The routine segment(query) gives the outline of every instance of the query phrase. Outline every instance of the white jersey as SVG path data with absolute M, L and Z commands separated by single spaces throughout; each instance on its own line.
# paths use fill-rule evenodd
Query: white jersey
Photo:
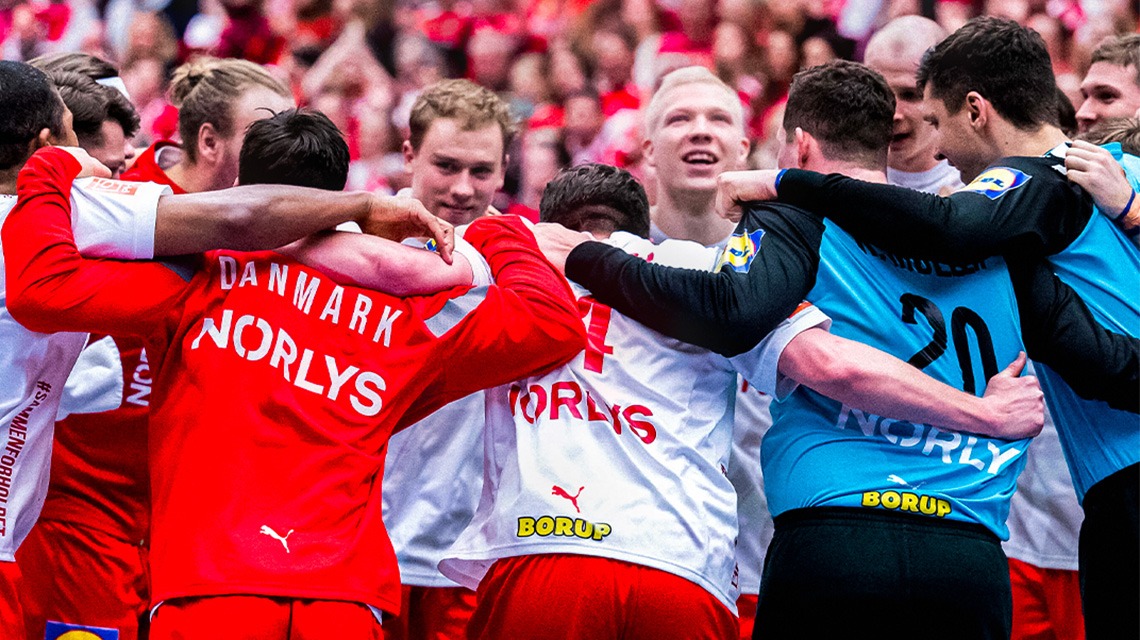
M 737 593 L 734 543 L 737 533 L 736 495 L 726 476 L 730 455 L 737 367 L 768 393 L 790 393 L 795 384 L 777 375 L 778 358 L 784 346 L 802 330 L 829 322 L 822 313 L 810 306 L 782 324 L 755 349 L 730 361 L 714 353 L 667 338 L 592 300 L 587 290 L 574 286 L 589 338 L 586 350 L 555 371 L 488 391 L 484 490 L 475 517 L 439 567 L 446 576 L 474 589 L 495 559 L 548 552 L 612 558 L 666 571 L 699 584 L 735 613 Z M 719 252 L 690 242 L 669 241 L 659 246 L 627 233 L 616 233 L 610 243 L 657 263 L 710 270 Z
M 738 380 L 731 459 L 728 468 L 728 477 L 737 492 L 739 531 L 736 553 L 739 576 L 739 590 L 741 594 L 755 595 L 759 593 L 760 579 L 767 548 L 774 534 L 774 523 L 768 509 L 761 468 L 760 451 L 762 438 L 772 424 L 770 406 L 773 398 L 747 382 L 742 377 Z
M 1059 437 L 1050 412 L 1046 409 L 1044 426 L 1041 433 L 1033 439 L 1026 454 L 1027 459 L 1025 469 L 1018 478 L 1017 489 L 1012 498 L 1007 523 L 1010 533 L 1009 539 L 1003 543 L 1003 549 L 1008 556 L 1040 568 L 1076 571 L 1078 567 L 1078 546 L 1079 532 L 1084 515 L 1077 499 L 1071 476 L 1064 458 Z M 1030 363 L 1030 375 L 1035 374 Z
M 8 312 L 3 262 L 0 258 L 0 373 L 0 494 L 0 561 L 13 561 L 15 552 L 38 518 L 48 487 L 54 425 L 66 381 L 87 340 L 87 333 L 42 334 L 29 331 L 15 321 Z M 153 257 L 156 203 L 159 196 L 170 191 L 167 187 L 146 183 L 126 183 L 98 178 L 76 180 L 71 196 L 72 222 L 77 245 L 84 255 L 128 259 L 148 259 Z M 6 218 L 17 201 L 13 196 L 1 196 L 0 201 L 0 219 Z M 115 407 L 93 406 L 87 410 L 97 411 Z
M 447 405 L 408 428 L 395 434 L 389 441 L 383 480 L 383 518 L 397 556 L 402 584 L 423 587 L 455 587 L 456 583 L 441 574 L 437 567 L 444 555 L 472 519 L 481 493 L 483 473 L 483 435 L 485 415 L 485 392 L 477 392 Z M 472 266 L 474 287 L 493 284 L 490 267 L 476 249 L 457 236 L 455 250 L 464 256 Z

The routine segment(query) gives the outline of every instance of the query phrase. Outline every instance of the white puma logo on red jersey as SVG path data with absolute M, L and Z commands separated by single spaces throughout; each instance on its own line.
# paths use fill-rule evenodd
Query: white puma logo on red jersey
M 281 542 L 287 553 L 291 553 L 286 539 L 295 531 L 291 529 L 283 536 L 279 535 L 277 532 L 267 525 L 262 525 L 260 529 L 260 533 L 273 538 Z

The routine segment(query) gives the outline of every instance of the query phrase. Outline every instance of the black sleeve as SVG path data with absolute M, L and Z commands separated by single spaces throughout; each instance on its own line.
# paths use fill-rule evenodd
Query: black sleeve
M 571 252 L 566 263 L 566 276 L 590 290 L 598 301 L 667 336 L 705 348 L 726 356 L 733 356 L 750 350 L 797 308 L 814 284 L 818 266 L 818 253 L 823 230 L 822 220 L 784 204 L 756 203 L 745 208 L 745 214 L 737 228 L 737 234 L 765 230 L 747 271 L 738 271 L 727 265 L 717 273 L 652 264 L 603 243 L 584 243 Z
M 1008 260 L 1021 316 L 1022 332 L 1030 358 L 1047 365 L 1060 375 L 1077 394 L 1086 399 L 1105 401 L 1115 409 L 1137 412 L 1140 407 L 1140 340 L 1110 331 L 1098 323 L 1080 297 L 1069 287 L 1056 277 L 1045 261 L 1023 260 Z
M 1048 256 L 1065 248 L 1082 232 L 1092 214 L 1092 199 L 1055 169 L 1057 159 L 1037 158 L 1004 158 L 998 167 L 989 169 L 972 185 L 945 198 L 897 186 L 865 182 L 836 174 L 826 175 L 795 169 L 784 172 L 778 187 L 779 200 L 831 219 L 857 239 L 898 254 L 951 263 L 972 262 L 1012 251 Z M 1005 185 L 982 194 L 987 174 L 997 180 L 1006 179 Z

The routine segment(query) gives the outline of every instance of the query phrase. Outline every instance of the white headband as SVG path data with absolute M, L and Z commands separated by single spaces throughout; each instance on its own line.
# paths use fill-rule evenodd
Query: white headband
M 120 76 L 116 76 L 95 80 L 98 84 L 116 89 L 128 99 L 128 102 L 131 99 L 126 87 Z

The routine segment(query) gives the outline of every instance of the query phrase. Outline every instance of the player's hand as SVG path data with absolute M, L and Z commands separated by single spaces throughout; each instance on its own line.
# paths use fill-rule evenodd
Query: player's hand
M 536 238 L 539 247 L 547 258 L 557 269 L 561 273 L 565 274 L 565 263 L 570 252 L 576 247 L 584 242 L 594 240 L 593 236 L 585 232 L 576 232 L 556 223 L 540 223 L 535 225 L 532 230 Z
M 81 167 L 81 172 L 75 177 L 80 178 L 90 177 L 111 178 L 113 173 L 104 165 L 87 153 L 87 151 L 79 147 L 61 146 L 56 147 L 68 153 L 80 163 Z
M 433 215 L 415 198 L 401 196 L 373 196 L 370 208 L 366 215 L 358 221 L 363 232 L 399 242 L 410 237 L 426 237 L 435 241 L 437 250 L 447 264 L 453 264 L 452 252 L 455 240 L 455 229 L 450 223 Z
M 716 200 L 716 209 L 719 215 L 734 222 L 739 222 L 742 215 L 741 203 L 749 201 L 766 200 L 774 200 L 776 196 L 775 181 L 779 171 L 775 170 L 756 170 L 754 171 L 729 171 L 722 173 L 718 176 L 718 188 Z
M 991 430 L 987 435 L 1004 439 L 1018 439 L 1036 436 L 1042 430 L 1044 421 L 1044 398 L 1036 376 L 1020 376 L 1027 361 L 1027 355 L 1022 351 L 1011 364 L 989 380 L 983 400 L 990 409 Z
M 1100 147 L 1084 141 L 1073 141 L 1072 147 L 1068 150 L 1065 163 L 1069 180 L 1085 189 L 1093 196 L 1098 207 L 1105 214 L 1115 218 L 1128 203 L 1133 191 L 1125 176 L 1123 169 L 1108 151 Z

